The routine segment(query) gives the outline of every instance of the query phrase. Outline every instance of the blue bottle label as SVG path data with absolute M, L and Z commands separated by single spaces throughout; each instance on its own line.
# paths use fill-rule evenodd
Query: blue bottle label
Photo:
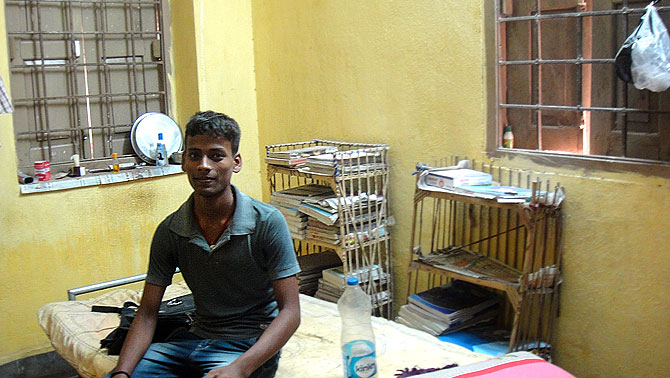
M 344 345 L 342 348 L 345 378 L 367 378 L 375 376 L 377 372 L 375 347 L 373 342 L 366 340 L 354 340 Z

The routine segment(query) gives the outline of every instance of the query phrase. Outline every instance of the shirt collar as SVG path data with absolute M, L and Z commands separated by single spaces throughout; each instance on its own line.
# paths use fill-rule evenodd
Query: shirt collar
M 255 229 L 256 219 L 256 213 L 253 208 L 251 197 L 239 191 L 235 186 L 231 184 L 231 188 L 235 197 L 235 210 L 227 231 L 232 235 L 245 235 L 253 233 Z M 174 214 L 169 226 L 172 231 L 183 237 L 193 237 L 201 235 L 199 228 L 195 221 L 193 214 L 194 196 L 192 193 L 189 197 Z

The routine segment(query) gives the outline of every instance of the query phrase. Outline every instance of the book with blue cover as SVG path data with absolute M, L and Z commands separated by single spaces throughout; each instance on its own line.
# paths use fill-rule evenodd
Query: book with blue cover
M 480 311 L 483 303 L 491 301 L 494 303 L 498 301 L 497 297 L 490 292 L 481 288 L 482 287 L 463 281 L 455 280 L 444 285 L 435 287 L 428 290 L 408 296 L 408 302 L 433 313 L 451 315 L 461 311 L 473 308 Z

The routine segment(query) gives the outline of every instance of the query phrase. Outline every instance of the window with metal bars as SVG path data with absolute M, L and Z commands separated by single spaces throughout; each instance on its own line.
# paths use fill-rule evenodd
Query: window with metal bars
M 135 157 L 130 138 L 132 125 L 139 115 L 148 112 L 167 112 L 166 70 L 165 65 L 163 16 L 165 11 L 161 0 L 5 0 L 6 25 L 9 42 L 12 101 L 16 109 L 13 116 L 19 167 L 30 173 L 34 161 L 50 160 L 52 169 L 71 164 L 70 157 L 78 153 L 82 160 L 91 164 L 106 162 L 115 151 L 121 157 Z
M 615 70 L 614 57 L 626 38 L 637 26 L 648 1 L 621 0 L 495 0 L 497 56 L 497 147 L 503 151 L 503 134 L 506 126 L 511 126 L 514 137 L 513 150 L 528 152 L 556 152 L 561 154 L 589 156 L 595 158 L 661 164 L 670 163 L 670 96 L 668 92 L 657 93 L 638 89 L 618 78 Z M 670 24 L 670 0 L 657 1 L 656 7 L 666 26 Z

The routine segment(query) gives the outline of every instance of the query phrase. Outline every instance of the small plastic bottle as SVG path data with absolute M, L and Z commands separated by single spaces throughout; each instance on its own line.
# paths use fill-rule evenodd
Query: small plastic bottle
M 514 144 L 514 137 L 511 126 L 505 126 L 503 136 L 503 147 L 506 148 L 513 148 Z
M 156 145 L 156 166 L 163 166 L 167 164 L 168 159 L 167 154 L 166 147 L 163 141 L 163 135 L 162 133 L 158 133 L 158 141 Z
M 371 312 L 372 308 L 369 296 L 363 292 L 356 277 L 347 278 L 347 284 L 344 292 L 337 303 L 338 309 L 342 320 L 341 343 L 343 359 L 344 374 L 345 378 L 366 378 L 377 377 L 377 370 L 374 335 L 371 324 Z
M 118 159 L 118 155 L 115 151 L 113 154 L 112 152 L 112 172 L 120 172 L 120 163 Z

